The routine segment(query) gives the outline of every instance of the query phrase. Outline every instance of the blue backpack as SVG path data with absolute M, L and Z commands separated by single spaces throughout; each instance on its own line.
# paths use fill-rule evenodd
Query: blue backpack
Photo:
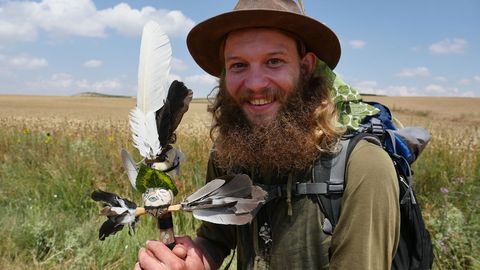
M 390 156 L 396 170 L 400 191 L 399 197 L 401 218 L 400 231 L 400 241 L 391 268 L 396 270 L 417 269 L 431 269 L 433 261 L 433 248 L 429 233 L 426 228 L 421 214 L 421 210 L 413 190 L 412 179 L 413 174 L 410 166 L 416 159 L 430 140 L 430 135 L 425 129 L 416 127 L 402 128 L 396 128 L 390 110 L 385 106 L 379 103 L 369 102 L 369 104 L 379 109 L 379 114 L 365 118 L 359 129 L 342 136 L 340 152 L 325 156 L 316 161 L 313 171 L 313 183 L 298 183 L 294 185 L 293 190 L 294 195 L 309 195 L 316 199 L 325 217 L 323 231 L 328 234 L 333 234 L 341 213 L 341 203 L 345 185 L 346 185 L 344 176 L 347 162 L 351 152 L 360 140 L 366 140 L 382 147 Z

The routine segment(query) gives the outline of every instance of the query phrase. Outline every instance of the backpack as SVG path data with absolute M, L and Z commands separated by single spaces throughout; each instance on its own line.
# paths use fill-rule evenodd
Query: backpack
M 314 167 L 313 184 L 325 184 L 325 192 L 315 194 L 319 206 L 326 218 L 323 230 L 327 233 L 332 234 L 341 214 L 341 201 L 345 184 L 344 174 L 349 155 L 360 140 L 366 140 L 382 147 L 390 156 L 396 169 L 400 192 L 400 212 L 401 216 L 400 233 L 400 241 L 392 265 L 392 269 L 431 269 L 433 261 L 433 248 L 429 233 L 425 227 L 420 208 L 413 190 L 412 181 L 413 173 L 410 166 L 416 159 L 431 138 L 428 132 L 421 128 L 405 128 L 397 129 L 394 123 L 389 109 L 380 103 L 369 103 L 380 110 L 379 114 L 365 119 L 358 131 L 345 135 L 340 144 L 341 150 L 334 155 L 317 160 Z
M 412 179 L 413 173 L 410 166 L 416 159 L 430 140 L 430 135 L 425 129 L 413 127 L 397 129 L 389 109 L 380 103 L 370 102 L 368 103 L 381 111 L 377 115 L 368 117 L 363 121 L 358 130 L 350 132 L 343 136 L 337 153 L 326 155 L 315 161 L 313 169 L 313 183 L 295 183 L 291 192 L 295 195 L 309 195 L 315 199 L 325 217 L 323 231 L 328 234 L 332 234 L 341 214 L 341 203 L 345 185 L 345 174 L 346 164 L 351 152 L 360 140 L 366 140 L 380 146 L 389 154 L 396 170 L 400 193 L 399 197 L 401 221 L 400 228 L 400 238 L 398 247 L 392 263 L 392 269 L 397 270 L 418 270 L 431 269 L 433 261 L 433 248 L 429 233 L 426 229 L 422 216 L 420 207 L 413 190 Z

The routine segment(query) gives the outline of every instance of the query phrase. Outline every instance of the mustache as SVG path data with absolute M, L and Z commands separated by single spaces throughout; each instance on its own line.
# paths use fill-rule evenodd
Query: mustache
M 254 97 L 262 96 L 263 97 L 267 100 L 278 101 L 281 103 L 283 103 L 287 101 L 288 95 L 286 92 L 275 88 L 268 87 L 256 91 L 249 89 L 243 89 L 240 91 L 240 95 L 236 98 L 240 104 L 248 102 Z

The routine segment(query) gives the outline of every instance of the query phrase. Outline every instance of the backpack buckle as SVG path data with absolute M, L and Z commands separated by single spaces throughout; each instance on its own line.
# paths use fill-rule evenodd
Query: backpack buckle
M 327 195 L 334 194 L 342 194 L 344 191 L 344 187 L 343 183 L 334 182 L 328 181 L 327 183 L 326 181 L 327 187 Z
M 328 181 L 330 182 L 322 183 L 295 183 L 292 190 L 295 195 L 325 195 L 338 194 L 342 194 L 344 189 L 343 183 L 333 182 Z
M 369 128 L 371 133 L 377 135 L 383 135 L 385 131 L 382 123 L 379 119 L 373 118 L 372 117 L 370 125 L 371 124 Z

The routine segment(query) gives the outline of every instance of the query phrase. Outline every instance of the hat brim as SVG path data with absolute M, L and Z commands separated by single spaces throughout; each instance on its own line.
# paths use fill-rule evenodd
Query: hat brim
M 303 15 L 290 12 L 271 10 L 239 10 L 218 15 L 196 25 L 189 33 L 187 39 L 187 45 L 191 55 L 200 67 L 213 76 L 219 77 L 222 71 L 224 65 L 221 61 L 220 54 L 220 48 L 224 38 L 229 32 L 246 28 L 258 28 L 262 27 L 275 28 L 290 32 L 299 37 L 304 43 L 307 50 L 315 53 L 317 57 L 323 61 L 333 70 L 340 59 L 341 51 L 340 44 L 338 39 L 334 32 L 322 23 Z

